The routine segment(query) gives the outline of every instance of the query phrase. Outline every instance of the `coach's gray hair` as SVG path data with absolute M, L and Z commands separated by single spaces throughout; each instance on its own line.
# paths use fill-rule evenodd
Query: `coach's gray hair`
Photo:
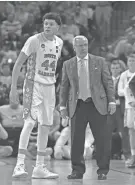
M 73 42 L 73 47 L 75 44 L 76 40 L 82 39 L 83 40 L 87 40 L 88 42 L 88 40 L 85 36 L 81 35 L 77 35 L 79 36 L 74 37 Z

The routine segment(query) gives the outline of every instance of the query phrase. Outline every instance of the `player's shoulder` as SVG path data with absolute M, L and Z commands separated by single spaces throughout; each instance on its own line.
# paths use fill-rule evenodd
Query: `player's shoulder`
M 32 42 L 37 42 L 38 41 L 39 33 L 34 35 L 33 35 L 28 38 L 29 41 Z
M 121 73 L 121 78 L 123 78 L 127 76 L 129 70 L 127 70 Z
M 63 45 L 63 40 L 59 37 L 55 35 L 55 37 L 57 41 L 60 45 Z

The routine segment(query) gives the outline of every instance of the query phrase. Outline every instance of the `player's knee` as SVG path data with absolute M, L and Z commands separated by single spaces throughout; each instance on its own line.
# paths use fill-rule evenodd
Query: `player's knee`
M 27 124 L 26 127 L 30 132 L 32 130 L 34 126 L 33 123 L 31 123 L 31 122 Z
M 25 129 L 32 130 L 33 129 L 35 125 L 35 121 L 31 119 L 27 119 L 26 121 L 25 119 L 24 127 Z

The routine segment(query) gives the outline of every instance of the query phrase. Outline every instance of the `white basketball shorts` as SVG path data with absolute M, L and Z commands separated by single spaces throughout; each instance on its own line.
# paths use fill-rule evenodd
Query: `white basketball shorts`
M 27 119 L 33 118 L 35 121 L 36 119 L 39 124 L 44 125 L 51 126 L 53 123 L 53 113 L 55 106 L 55 85 L 49 85 L 41 84 L 37 82 L 34 82 L 33 91 L 31 106 L 30 113 Z

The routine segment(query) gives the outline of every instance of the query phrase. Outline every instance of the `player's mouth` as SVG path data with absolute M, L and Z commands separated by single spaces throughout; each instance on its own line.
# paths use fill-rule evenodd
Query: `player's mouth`
M 52 31 L 50 30 L 44 30 L 48 33 Z

